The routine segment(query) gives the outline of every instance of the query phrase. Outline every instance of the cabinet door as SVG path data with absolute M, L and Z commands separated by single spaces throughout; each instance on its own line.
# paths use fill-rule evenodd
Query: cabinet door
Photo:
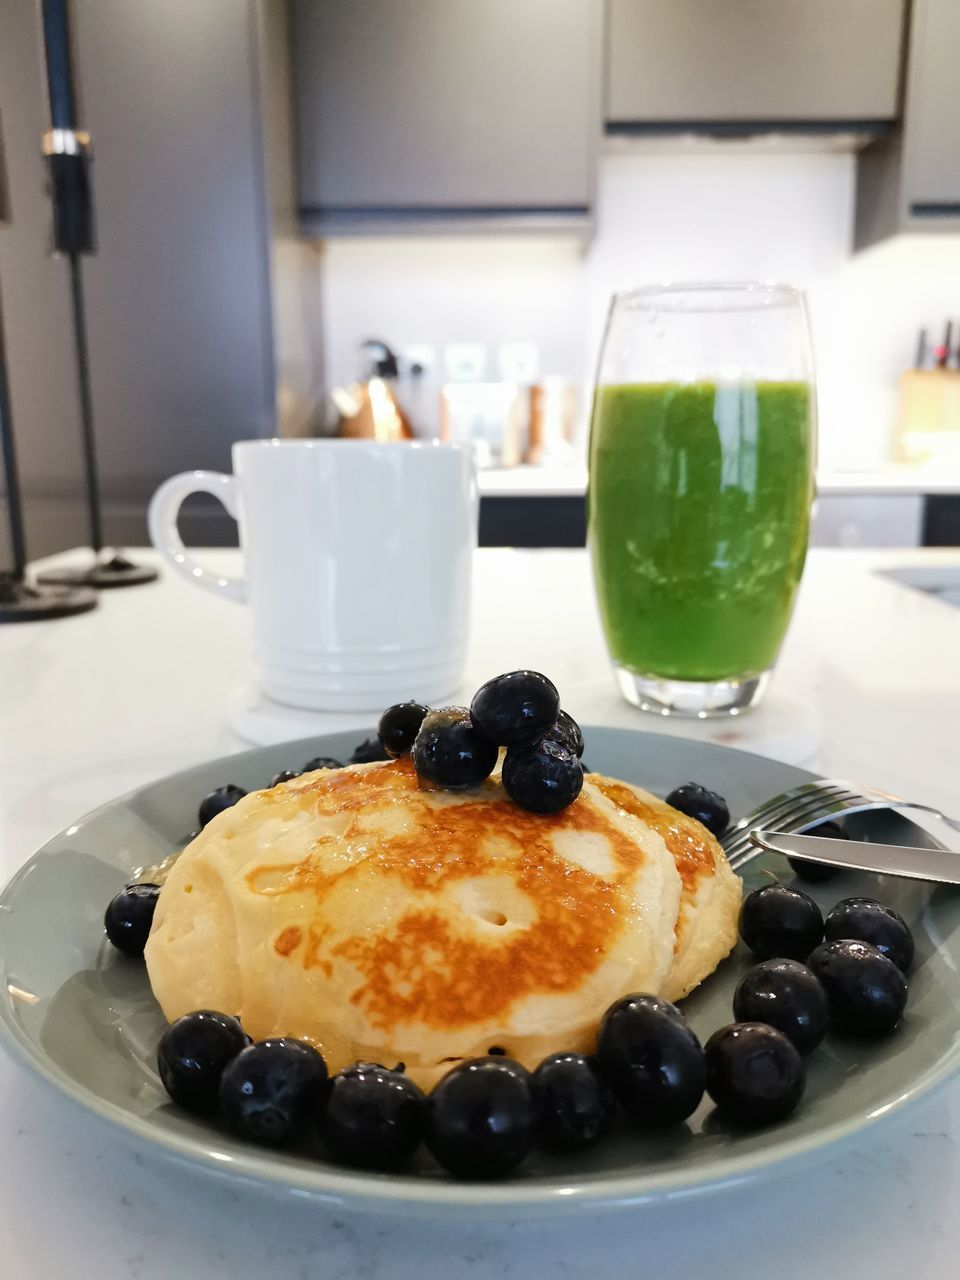
M 905 185 L 909 214 L 960 213 L 960 72 L 960 0 L 914 0 L 905 119 Z
M 610 0 L 607 51 L 606 119 L 610 122 L 644 123 L 886 120 L 896 117 L 905 0 Z M 942 5 L 960 7 L 958 0 L 939 0 Z
M 294 55 L 297 80 L 301 209 L 362 214 L 374 210 L 544 210 L 581 211 L 592 202 L 592 158 L 600 124 L 599 82 L 601 5 L 598 0 L 358 0 L 295 0 Z
M 924 499 L 920 494 L 895 494 L 869 495 L 827 494 L 819 497 L 814 509 L 810 539 L 811 545 L 819 547 L 915 547 L 920 545 Z

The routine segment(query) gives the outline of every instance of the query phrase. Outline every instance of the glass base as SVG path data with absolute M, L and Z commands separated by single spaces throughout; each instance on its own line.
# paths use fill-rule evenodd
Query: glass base
M 769 680 L 769 671 L 750 677 L 712 681 L 688 681 L 640 675 L 615 665 L 614 670 L 619 688 L 626 701 L 645 711 L 665 716 L 669 715 L 700 719 L 738 715 L 756 705 L 762 697 Z

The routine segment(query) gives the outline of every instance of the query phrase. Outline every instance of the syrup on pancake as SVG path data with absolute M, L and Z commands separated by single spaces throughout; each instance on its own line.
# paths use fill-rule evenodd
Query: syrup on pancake
M 475 796 L 446 805 L 416 804 L 422 787 L 408 760 L 361 775 L 322 774 L 306 786 L 277 789 L 275 802 L 307 808 L 325 817 L 349 819 L 342 831 L 320 837 L 311 855 L 286 867 L 254 867 L 245 877 L 251 892 L 275 895 L 310 891 L 322 900 L 337 881 L 348 880 L 366 860 L 373 860 L 384 874 L 397 877 L 420 898 L 454 882 L 497 875 L 489 853 L 498 844 L 505 871 L 530 905 L 531 920 L 508 937 L 484 939 L 457 929 L 448 916 L 419 905 L 406 913 L 388 935 L 356 935 L 335 945 L 330 954 L 350 960 L 364 980 L 351 997 L 372 1023 L 386 1033 L 414 1017 L 432 1027 L 447 1028 L 504 1017 L 512 1005 L 531 993 L 574 991 L 597 966 L 619 925 L 618 890 L 636 871 L 645 855 L 641 846 L 595 808 L 575 805 L 550 818 L 530 813 L 513 804 L 494 781 L 483 785 Z M 272 943 L 277 954 L 308 969 L 325 963 L 323 943 L 327 928 L 310 925 L 285 928 Z M 553 842 L 557 831 L 588 833 L 602 867 L 578 866 L 559 854 Z M 360 845 L 362 857 L 331 869 L 330 845 Z M 383 807 L 403 803 L 402 829 L 383 821 Z M 489 905 L 490 924 L 506 927 L 507 917 Z

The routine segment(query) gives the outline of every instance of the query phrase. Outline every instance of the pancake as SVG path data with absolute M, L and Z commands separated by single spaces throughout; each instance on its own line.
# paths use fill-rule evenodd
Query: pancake
M 161 891 L 145 955 L 152 988 L 168 1020 L 202 1007 L 235 1013 L 254 1040 L 282 1034 L 307 1039 L 322 1050 L 332 1071 L 359 1059 L 405 1064 L 412 1077 L 427 1086 L 458 1061 L 498 1047 L 531 1068 L 552 1051 L 593 1049 L 600 1015 L 619 996 L 638 989 L 678 998 L 710 972 L 735 941 L 739 883 L 710 834 L 644 791 L 590 774 L 577 801 L 554 816 L 530 814 L 507 799 L 497 773 L 476 790 L 460 794 L 423 787 L 407 759 L 310 773 L 270 790 L 252 793 L 210 822 L 176 861 Z
M 673 963 L 660 994 L 672 1003 L 684 997 L 704 980 L 732 950 L 737 941 L 739 912 L 742 898 L 742 883 L 731 867 L 719 843 L 702 824 L 678 811 L 639 787 L 592 774 L 592 781 L 610 801 L 660 834 L 673 858 L 682 882 L 681 898 L 676 928 L 676 945 Z
M 423 789 L 407 760 L 312 773 L 273 789 L 251 794 L 209 823 L 176 862 L 161 892 L 145 955 L 151 984 L 168 1020 L 201 1006 L 236 1013 L 255 1039 L 283 1033 L 315 1042 L 334 1069 L 358 1058 L 406 1062 L 412 1075 L 423 1080 L 495 1045 L 531 1066 L 555 1049 L 593 1047 L 598 1011 L 627 990 L 659 990 L 671 967 L 682 879 L 658 832 L 610 801 L 589 779 L 576 803 L 550 818 L 528 813 L 508 800 L 496 775 L 471 793 Z

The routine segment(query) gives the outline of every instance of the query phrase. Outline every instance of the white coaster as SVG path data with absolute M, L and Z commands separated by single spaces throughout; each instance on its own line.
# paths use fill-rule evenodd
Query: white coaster
M 640 710 L 626 703 L 608 678 L 587 686 L 572 686 L 565 701 L 566 708 L 581 723 L 633 729 L 716 744 L 754 753 L 789 764 L 806 765 L 813 761 L 820 743 L 819 718 L 810 706 L 770 690 L 759 706 L 736 716 L 702 719 L 660 715 Z
M 287 707 L 266 697 L 254 685 L 240 687 L 231 694 L 228 703 L 228 721 L 232 730 L 242 739 L 256 745 L 272 745 L 293 740 L 354 729 L 358 730 L 361 738 L 369 735 L 378 718 L 374 712 L 319 712 Z

